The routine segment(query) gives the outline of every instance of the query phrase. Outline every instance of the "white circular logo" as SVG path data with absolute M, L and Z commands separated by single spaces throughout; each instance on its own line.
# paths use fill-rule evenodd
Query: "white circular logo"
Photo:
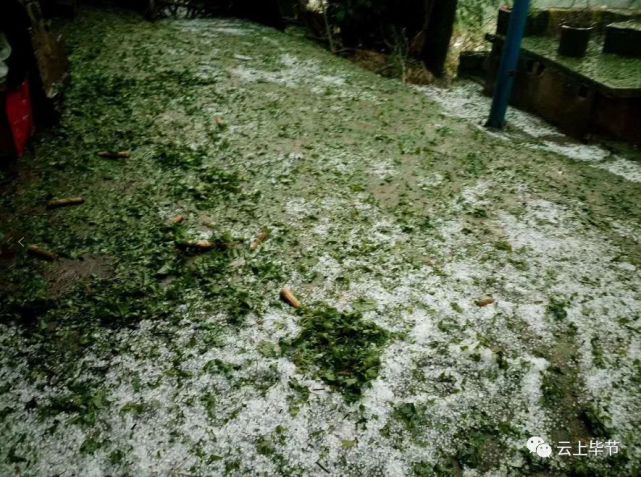
M 542 438 L 537 436 L 533 436 L 528 439 L 527 443 L 527 447 L 531 453 L 533 453 L 537 452 L 537 447 L 545 442 Z
M 537 445 L 536 452 L 539 457 L 545 458 L 549 457 L 552 453 L 552 449 L 550 445 L 546 443 L 542 443 L 542 444 Z

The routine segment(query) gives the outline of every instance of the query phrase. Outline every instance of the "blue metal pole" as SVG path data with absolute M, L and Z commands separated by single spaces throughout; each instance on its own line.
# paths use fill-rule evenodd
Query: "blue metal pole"
M 505 116 L 511 94 L 519 57 L 522 39 L 524 35 L 529 7 L 529 0 L 514 0 L 514 4 L 510 15 L 510 19 L 507 34 L 503 43 L 502 54 L 489 118 L 486 124 L 487 127 L 502 129 L 505 124 Z

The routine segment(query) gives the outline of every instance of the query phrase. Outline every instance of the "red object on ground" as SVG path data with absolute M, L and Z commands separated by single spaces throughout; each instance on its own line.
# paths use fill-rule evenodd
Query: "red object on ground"
M 34 128 L 32 107 L 30 94 L 29 81 L 26 79 L 18 89 L 8 91 L 6 98 L 6 115 L 13 138 L 16 153 L 19 158 L 24 154 L 29 139 L 33 133 Z

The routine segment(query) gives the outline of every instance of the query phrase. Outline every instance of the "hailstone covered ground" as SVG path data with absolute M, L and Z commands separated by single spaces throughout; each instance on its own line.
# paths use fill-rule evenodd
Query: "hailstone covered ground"
M 515 112 L 508 132 L 488 132 L 481 126 L 488 104 L 472 83 L 449 90 L 411 87 L 367 72 L 298 36 L 235 20 L 171 20 L 149 23 L 129 12 L 85 9 L 77 20 L 61 27 L 71 51 L 72 77 L 59 127 L 40 133 L 32 152 L 21 160 L 17 177 L 6 173 L 0 213 L 4 238 L 18 237 L 58 255 L 56 261 L 41 261 L 13 243 L 0 261 L 0 475 L 152 475 L 175 476 L 226 475 L 633 475 L 641 469 L 641 176 L 637 153 L 620 147 L 580 145 L 528 116 Z M 591 442 L 619 444 L 587 456 L 559 456 L 559 442 Z M 539 436 L 554 448 L 548 459 L 529 452 L 526 441 Z M 83 196 L 83 205 L 48 210 L 49 199 Z M 298 311 L 278 299 L 281 288 L 290 287 L 304 306 Z M 97 156 L 99 151 L 130 151 L 130 158 L 112 160 Z

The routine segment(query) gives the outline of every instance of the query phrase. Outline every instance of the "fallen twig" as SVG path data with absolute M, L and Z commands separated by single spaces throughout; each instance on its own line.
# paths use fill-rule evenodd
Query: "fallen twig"
M 36 245 L 29 245 L 27 250 L 29 254 L 35 257 L 50 261 L 54 261 L 58 258 L 56 254 L 40 247 Z
M 324 472 L 329 474 L 330 473 L 328 469 L 323 466 L 319 461 L 316 461 L 316 465 L 318 465 Z
M 170 224 L 173 225 L 177 225 L 185 221 L 185 217 L 183 215 L 179 215 L 170 220 Z
M 250 248 L 253 252 L 255 250 L 266 241 L 267 241 L 271 233 L 267 230 L 262 230 L 258 235 L 251 245 Z
M 48 208 L 56 208 L 83 204 L 85 200 L 81 197 L 72 197 L 68 198 L 50 200 L 47 205 Z
M 103 158 L 112 159 L 122 159 L 129 158 L 130 156 L 130 151 L 100 151 L 102 152 L 98 152 L 98 156 Z
M 480 307 L 483 307 L 494 303 L 495 301 L 494 297 L 489 296 L 485 296 L 475 300 L 475 304 Z
M 283 288 L 280 293 L 280 296 L 282 300 L 291 306 L 295 308 L 299 308 L 302 306 L 300 302 L 293 293 L 291 289 L 289 288 Z

